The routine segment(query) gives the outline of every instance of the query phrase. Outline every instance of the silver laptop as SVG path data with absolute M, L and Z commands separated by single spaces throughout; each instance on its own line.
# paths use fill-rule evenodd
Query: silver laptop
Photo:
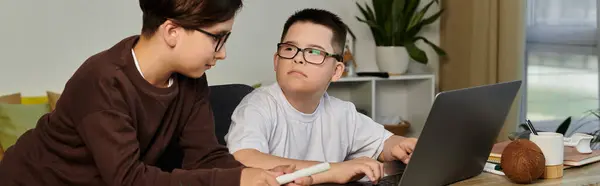
M 388 186 L 433 186 L 448 185 L 479 175 L 483 170 L 484 165 L 488 158 L 492 147 L 506 119 L 507 115 L 521 85 L 521 81 L 508 82 L 449 91 L 439 93 L 436 97 L 409 164 L 405 165 L 400 162 L 386 163 L 386 172 L 388 176 L 384 177 L 377 185 Z M 353 182 L 345 185 L 355 185 L 360 186 L 373 185 L 369 182 Z
M 497 137 L 504 123 L 522 82 L 514 81 L 442 92 L 437 95 L 408 165 L 396 162 L 391 164 L 386 162 L 386 166 L 394 166 L 394 173 L 383 178 L 377 185 L 406 186 L 433 186 L 448 185 L 479 175 L 482 171 Z M 345 185 L 372 185 L 371 183 L 361 182 L 353 182 Z M 333 184 L 323 184 L 328 186 Z
M 514 81 L 450 91 L 442 92 L 437 95 L 416 146 L 410 162 L 402 173 L 398 186 L 414 185 L 425 186 L 432 186 L 447 185 L 479 175 L 482 171 L 491 151 L 493 145 L 501 130 L 515 98 L 523 82 L 519 81 Z

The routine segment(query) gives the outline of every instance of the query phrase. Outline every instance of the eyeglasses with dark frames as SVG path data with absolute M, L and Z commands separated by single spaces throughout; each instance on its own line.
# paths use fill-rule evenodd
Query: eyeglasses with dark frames
M 338 61 L 342 62 L 343 59 L 341 55 L 337 54 L 332 54 L 319 49 L 311 48 L 305 48 L 303 49 L 288 43 L 277 43 L 277 55 L 282 58 L 287 59 L 292 59 L 301 52 L 305 61 L 312 64 L 319 65 L 323 63 L 327 57 L 333 57 Z
M 213 38 L 214 38 L 215 41 L 217 41 L 217 43 L 215 47 L 215 52 L 217 52 L 221 50 L 231 33 L 232 32 L 229 32 L 221 34 L 214 34 L 199 28 L 194 29 Z

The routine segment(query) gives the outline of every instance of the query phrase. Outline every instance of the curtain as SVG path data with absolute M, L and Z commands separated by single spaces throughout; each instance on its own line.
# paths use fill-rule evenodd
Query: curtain
M 452 0 L 450 1 L 443 1 L 442 6 L 446 11 L 442 16 L 440 24 L 440 46 L 447 51 L 448 57 L 440 62 L 440 79 L 439 87 L 440 91 L 445 91 L 515 80 L 522 80 L 525 48 L 525 13 L 526 1 L 522 0 Z M 525 86 L 522 87 L 512 106 L 502 130 L 498 138 L 499 141 L 508 139 L 508 134 L 515 131 L 520 118 L 521 95 Z

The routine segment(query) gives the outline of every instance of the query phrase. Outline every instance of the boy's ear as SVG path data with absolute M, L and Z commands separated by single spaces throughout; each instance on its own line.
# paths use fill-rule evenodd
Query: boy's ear
M 170 47 L 175 47 L 177 43 L 178 38 L 181 33 L 180 34 L 179 26 L 178 26 L 173 22 L 171 20 L 167 20 L 161 26 L 160 25 L 158 29 L 162 29 L 162 31 L 161 32 L 157 31 L 157 33 L 162 33 L 163 38 L 166 44 Z
M 345 69 L 345 67 L 344 63 L 337 61 L 336 61 L 335 65 L 334 74 L 331 80 L 333 82 L 334 82 L 340 79 L 342 76 Z
M 277 57 L 277 53 L 274 53 L 273 60 L 274 65 L 273 68 L 274 66 L 274 71 L 278 70 L 277 69 L 278 63 Z

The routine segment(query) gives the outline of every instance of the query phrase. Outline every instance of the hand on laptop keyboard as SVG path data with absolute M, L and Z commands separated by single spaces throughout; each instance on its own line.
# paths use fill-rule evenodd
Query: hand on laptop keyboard
M 383 176 L 383 164 L 371 158 L 366 157 L 363 157 L 343 162 L 337 163 L 333 163 L 330 170 L 326 173 L 328 176 L 327 181 L 335 183 L 346 183 L 357 180 L 366 175 L 371 182 L 378 182 Z
M 387 176 L 383 178 L 376 184 L 374 185 L 381 186 L 397 186 L 400 181 L 401 177 L 401 175 L 390 175 L 392 176 Z

